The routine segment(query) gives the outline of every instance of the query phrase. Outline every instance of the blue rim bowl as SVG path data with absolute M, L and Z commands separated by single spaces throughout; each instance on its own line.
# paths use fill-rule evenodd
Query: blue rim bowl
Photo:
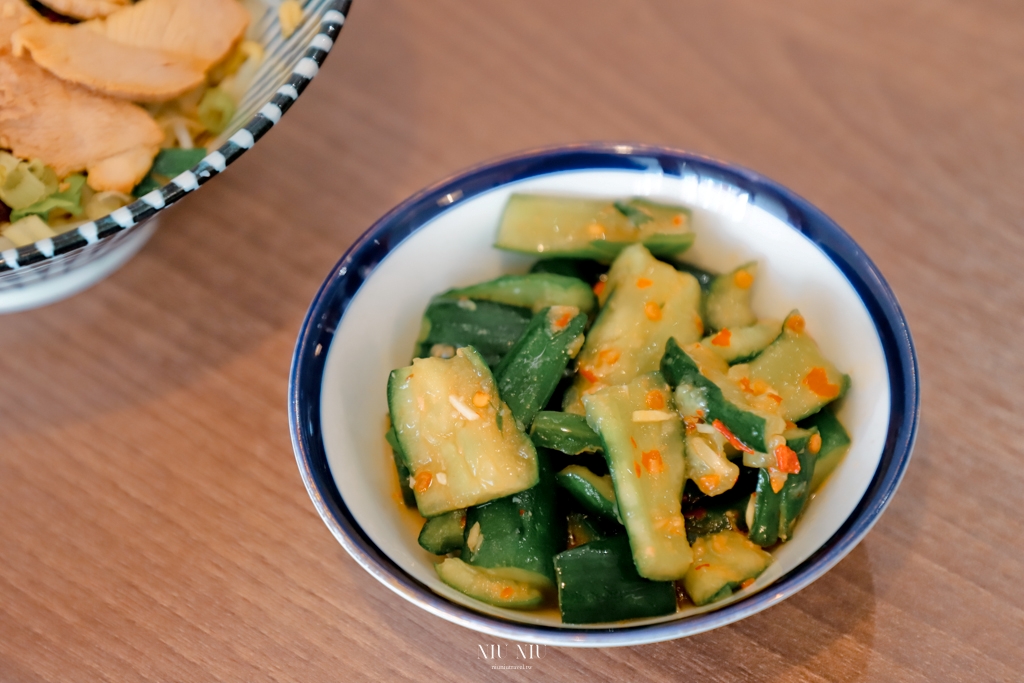
M 750 170 L 678 150 L 652 146 L 613 144 L 576 144 L 530 151 L 469 169 L 415 194 L 382 217 L 347 250 L 317 293 L 301 327 L 291 367 L 289 386 L 289 417 L 291 436 L 300 472 L 315 507 L 337 540 L 366 571 L 405 599 L 444 619 L 500 638 L 558 646 L 602 647 L 663 641 L 701 633 L 755 614 L 798 592 L 825 573 L 846 556 L 869 531 L 893 497 L 909 462 L 918 426 L 920 393 L 917 360 L 911 335 L 897 299 L 873 262 L 848 234 L 816 207 L 781 185 Z M 862 300 L 876 328 L 884 354 L 890 383 L 891 407 L 884 448 L 877 470 L 858 506 L 831 538 L 807 559 L 764 590 L 715 610 L 664 623 L 596 629 L 528 625 L 478 612 L 441 597 L 398 566 L 362 530 L 340 494 L 331 473 L 321 433 L 321 388 L 327 354 L 340 322 L 357 291 L 374 270 L 402 241 L 442 212 L 481 193 L 512 182 L 560 172 L 586 170 L 620 170 L 653 171 L 673 176 L 695 173 L 746 193 L 751 203 L 768 208 L 822 250 L 849 281 Z

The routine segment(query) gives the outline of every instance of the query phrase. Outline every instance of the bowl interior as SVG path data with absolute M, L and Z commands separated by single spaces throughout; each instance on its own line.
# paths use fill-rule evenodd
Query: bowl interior
M 849 454 L 809 504 L 792 540 L 773 551 L 774 561 L 751 588 L 721 602 L 656 619 L 629 622 L 630 626 L 668 621 L 719 608 L 765 588 L 803 562 L 837 532 L 861 500 L 879 466 L 890 418 L 889 377 L 881 342 L 867 309 L 846 277 L 818 247 L 773 212 L 753 204 L 732 186 L 654 171 L 578 170 L 543 175 L 503 185 L 452 205 L 406 239 L 373 270 L 346 309 L 327 354 L 321 394 L 322 436 L 331 473 L 343 500 L 362 529 L 389 558 L 418 581 L 453 602 L 515 623 L 561 627 L 556 611 L 525 612 L 489 607 L 449 588 L 438 580 L 432 566 L 437 559 L 419 547 L 417 540 L 421 517 L 401 506 L 397 478 L 384 438 L 387 378 L 392 369 L 408 365 L 422 314 L 431 296 L 446 289 L 528 269 L 534 259 L 500 252 L 492 247 L 502 209 L 511 192 L 528 192 L 617 198 L 639 196 L 692 208 L 697 240 L 684 260 L 720 272 L 755 258 L 761 265 L 753 304 L 758 316 L 779 318 L 799 307 L 809 330 L 829 358 L 852 376 L 853 384 L 838 412 L 854 441 Z

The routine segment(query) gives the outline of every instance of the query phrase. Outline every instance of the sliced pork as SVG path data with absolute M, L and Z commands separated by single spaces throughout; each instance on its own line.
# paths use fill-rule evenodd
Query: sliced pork
M 89 170 L 88 184 L 95 189 L 128 192 L 146 175 L 164 134 L 147 112 L 137 105 L 103 96 L 57 78 L 28 59 L 0 53 L 0 147 L 10 149 L 15 156 L 24 159 L 38 158 L 55 170 L 60 177 L 83 170 Z
M 22 27 L 13 34 L 13 45 L 16 53 L 27 51 L 36 63 L 61 78 L 109 95 L 134 101 L 157 102 L 174 98 L 203 83 L 207 70 L 227 56 L 243 35 L 249 20 L 248 14 L 236 0 L 142 0 L 101 19 L 84 22 L 73 26 L 39 22 Z

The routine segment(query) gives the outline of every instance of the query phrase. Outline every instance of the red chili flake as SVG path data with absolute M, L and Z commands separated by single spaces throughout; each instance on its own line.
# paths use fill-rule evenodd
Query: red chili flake
M 749 453 L 755 453 L 754 449 L 748 446 L 741 441 L 719 420 L 714 420 L 712 424 L 714 428 L 718 431 L 738 450 Z

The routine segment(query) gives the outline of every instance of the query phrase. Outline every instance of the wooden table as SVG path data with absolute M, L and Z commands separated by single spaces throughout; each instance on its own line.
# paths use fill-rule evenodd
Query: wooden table
M 334 56 L 282 125 L 215 183 L 167 214 L 157 238 L 124 269 L 91 291 L 47 309 L 0 318 L 0 681 L 641 681 L 1021 681 L 1024 658 L 1024 418 L 1024 284 L 1024 17 L 1024 5 L 1006 0 L 869 0 L 845 3 L 797 0 L 481 2 L 358 0 Z M 924 410 L 920 439 L 905 481 L 884 517 L 856 550 L 824 578 L 786 602 L 743 622 L 686 640 L 635 648 L 592 651 L 548 648 L 529 671 L 492 672 L 477 647 L 492 640 L 437 619 L 395 597 L 350 560 L 318 518 L 297 474 L 286 422 L 286 377 L 297 328 L 317 286 L 341 253 L 374 219 L 421 186 L 484 159 L 539 145 L 578 140 L 625 140 L 679 146 L 748 166 L 784 183 L 823 208 L 855 237 L 885 273 L 905 308 L 920 352 Z

